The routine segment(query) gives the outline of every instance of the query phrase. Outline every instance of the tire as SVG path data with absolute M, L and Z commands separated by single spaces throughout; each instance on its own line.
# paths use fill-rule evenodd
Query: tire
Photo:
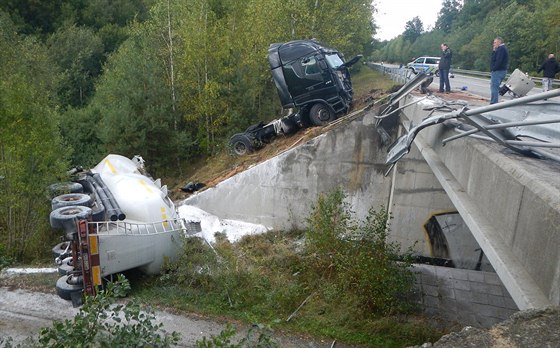
M 82 206 L 91 207 L 93 204 L 93 198 L 89 195 L 81 193 L 72 193 L 68 194 L 65 194 L 57 196 L 51 200 L 51 206 L 53 211 L 61 207 L 70 206 Z
M 74 267 L 72 257 L 68 257 L 63 260 L 61 265 L 59 265 L 58 269 L 58 273 L 62 276 L 66 275 L 73 271 L 74 271 Z
M 239 133 L 241 134 L 236 134 L 231 138 L 230 143 L 233 151 L 236 155 L 241 156 L 248 154 L 254 151 L 253 145 L 248 135 L 243 133 Z
M 323 126 L 334 120 L 335 116 L 331 109 L 327 105 L 320 103 L 315 103 L 311 108 L 309 114 L 310 119 L 313 125 L 318 126 Z
M 74 182 L 63 182 L 61 183 L 57 183 L 53 184 L 48 187 L 49 193 L 51 199 L 59 195 L 70 193 L 81 193 L 85 192 L 83 187 L 80 183 Z
M 435 73 L 435 76 L 438 77 L 440 76 L 440 72 L 438 69 Z
M 50 214 L 50 222 L 51 226 L 55 229 L 62 229 L 66 231 L 76 231 L 76 225 L 75 220 L 88 219 L 92 213 L 92 209 L 88 207 L 80 206 L 68 206 L 66 207 L 62 207 L 52 211 Z
M 56 290 L 58 295 L 63 299 L 68 300 L 72 300 L 72 293 L 82 292 L 83 288 L 83 284 L 75 284 L 67 282 L 75 280 L 77 279 L 71 275 L 64 275 L 57 280 L 56 285 Z
M 67 241 L 59 243 L 52 248 L 53 255 L 54 259 L 59 258 L 63 259 L 71 255 L 72 250 L 71 249 L 71 244 Z M 66 250 L 67 248 L 68 247 L 68 250 Z

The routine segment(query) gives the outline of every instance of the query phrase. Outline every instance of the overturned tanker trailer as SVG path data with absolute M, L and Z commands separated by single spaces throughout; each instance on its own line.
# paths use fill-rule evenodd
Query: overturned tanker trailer
M 98 165 L 86 171 L 78 167 L 72 170 L 72 181 L 51 185 L 51 193 L 70 192 L 55 196 L 51 202 L 50 224 L 53 228 L 62 231 L 64 241 L 53 248 L 53 253 L 61 276 L 56 283 L 56 289 L 59 296 L 79 304 L 83 293 L 94 294 L 97 287 L 103 285 L 103 279 L 114 274 L 136 268 L 148 274 L 159 273 L 165 261 L 174 261 L 181 249 L 181 243 L 183 235 L 200 232 L 200 222 L 186 221 L 179 216 L 175 206 L 167 194 L 167 187 L 161 185 L 160 179 L 154 180 L 145 172 L 142 157 L 136 156 L 132 159 L 112 154 L 103 159 Z
M 297 111 L 267 124 L 261 123 L 250 126 L 245 132 L 236 134 L 230 139 L 230 146 L 236 155 L 243 155 L 260 148 L 280 134 L 291 134 L 302 128 L 314 125 L 319 126 L 325 125 L 350 109 L 353 98 L 353 93 L 349 67 L 356 63 L 363 56 L 359 55 L 346 62 L 343 56 L 339 51 L 324 46 L 314 40 L 297 40 L 284 43 L 275 43 L 270 45 L 268 52 L 268 59 L 273 79 L 283 108 Z

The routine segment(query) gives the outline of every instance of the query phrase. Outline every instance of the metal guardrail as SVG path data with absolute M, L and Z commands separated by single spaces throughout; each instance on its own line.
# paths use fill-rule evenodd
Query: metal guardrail
M 388 67 L 381 64 L 375 63 L 368 63 L 369 67 L 382 73 L 390 75 L 392 79 L 400 83 L 406 83 L 411 77 L 412 72 L 404 66 L 400 67 Z M 484 72 L 471 70 L 457 69 L 453 68 L 450 70 L 454 73 L 466 75 L 479 77 L 490 78 L 490 72 Z M 543 78 L 539 77 L 530 77 L 532 81 L 533 81 L 542 85 Z M 560 80 L 554 79 L 552 83 L 553 87 L 560 86 Z M 507 74 L 505 80 L 510 77 L 511 74 Z
M 92 222 L 88 222 L 89 225 L 93 225 L 98 234 L 133 235 L 146 235 L 160 233 L 166 233 L 178 231 L 183 231 L 185 234 L 190 235 L 201 231 L 200 222 L 198 221 L 187 221 L 183 218 L 176 218 L 178 219 L 167 220 L 149 223 L 137 223 L 122 221 L 112 221 Z

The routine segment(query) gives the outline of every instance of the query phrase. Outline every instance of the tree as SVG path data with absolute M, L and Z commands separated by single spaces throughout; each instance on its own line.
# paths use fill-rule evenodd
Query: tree
M 406 22 L 405 29 L 403 33 L 403 35 L 404 39 L 412 43 L 413 42 L 422 34 L 424 30 L 423 28 L 423 24 L 419 17 L 415 16 L 412 20 Z
M 461 9 L 461 3 L 457 0 L 444 0 L 442 7 L 439 12 L 437 20 L 435 25 L 435 29 L 440 30 L 447 34 L 451 32 L 453 24 L 458 16 Z
M 61 85 L 60 95 L 64 105 L 79 106 L 84 106 L 93 93 L 94 82 L 101 72 L 101 66 L 104 60 L 104 48 L 101 39 L 89 28 L 72 25 L 58 30 L 48 38 L 47 43 L 51 55 L 65 73 L 65 80 Z
M 46 241 L 53 238 L 47 217 L 50 210 L 49 201 L 45 196 L 47 186 L 62 179 L 67 168 L 66 158 L 69 151 L 62 143 L 58 128 L 59 116 L 55 105 L 56 99 L 54 93 L 57 89 L 58 72 L 53 68 L 57 66 L 49 59 L 46 48 L 34 40 L 21 37 L 16 34 L 15 26 L 4 13 L 0 12 L 0 94 L 0 175 L 0 249 L 4 249 L 13 257 L 19 260 L 30 260 L 40 258 Z

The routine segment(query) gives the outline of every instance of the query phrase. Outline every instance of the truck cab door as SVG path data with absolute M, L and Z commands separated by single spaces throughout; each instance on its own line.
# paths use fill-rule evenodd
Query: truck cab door
M 328 69 L 322 68 L 318 58 L 314 55 L 310 55 L 299 59 L 284 67 L 286 79 L 288 87 L 296 105 L 301 105 L 306 103 L 306 101 L 316 99 L 327 99 L 333 93 L 330 89 L 337 90 L 333 83 L 331 75 Z

